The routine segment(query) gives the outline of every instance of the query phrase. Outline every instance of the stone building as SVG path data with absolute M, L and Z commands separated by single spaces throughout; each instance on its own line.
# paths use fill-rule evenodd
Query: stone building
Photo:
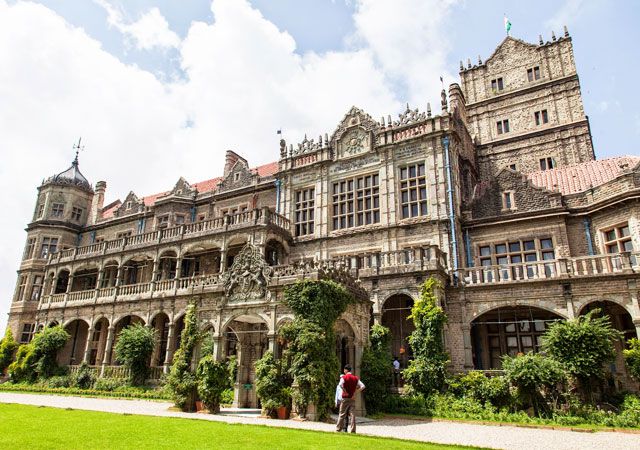
M 453 371 L 500 369 L 500 355 L 538 350 L 539 338 L 552 320 L 575 317 L 597 307 L 604 309 L 627 338 L 640 334 L 640 202 L 640 156 L 624 156 L 596 161 L 569 35 L 565 29 L 563 36 L 533 45 L 508 36 L 485 62 L 461 64 L 460 82 L 442 91 L 438 113 L 408 108 L 397 116 L 375 120 L 357 107 L 350 108 L 333 133 L 292 145 L 280 141 L 279 161 L 253 168 L 239 154 L 228 150 L 221 177 L 193 184 L 180 177 L 170 191 L 141 197 L 132 192 L 124 199 L 105 205 L 106 183 L 100 180 L 93 187 L 79 171 L 77 156 L 69 169 L 44 181 L 38 191 L 8 322 L 20 342 L 28 342 L 38 329 L 58 323 L 72 335 L 59 357 L 60 363 L 75 366 L 85 360 L 106 375 L 118 372 L 112 349 L 120 329 L 138 321 L 156 329 L 159 337 L 151 362 L 155 376 L 167 369 L 179 344 L 186 304 L 197 298 L 201 319 L 212 336 L 217 357 L 236 355 L 240 362 L 235 402 L 240 406 L 255 406 L 253 362 L 267 349 L 278 351 L 277 329 L 293 315 L 282 303 L 283 287 L 301 278 L 331 278 L 345 284 L 358 299 L 337 323 L 336 351 L 342 363 L 359 364 L 371 323 L 378 322 L 392 328 L 394 354 L 405 367 L 412 355 L 407 338 L 414 326 L 407 318 L 422 281 L 432 276 L 443 282 L 439 298 L 449 317 L 445 337 Z M 618 382 L 631 387 L 620 358 L 610 367 Z

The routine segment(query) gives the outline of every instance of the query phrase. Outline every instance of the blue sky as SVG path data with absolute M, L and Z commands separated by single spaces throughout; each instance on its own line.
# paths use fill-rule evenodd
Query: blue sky
M 534 44 L 541 33 L 546 41 L 567 25 L 573 41 L 586 112 L 590 119 L 597 157 L 639 153 L 636 143 L 640 137 L 639 95 L 632 82 L 640 69 L 638 56 L 640 1 L 569 0 L 528 2 L 452 0 L 213 0 L 44 0 L 32 2 L 0 0 L 0 149 L 4 160 L 0 170 L 0 190 L 11 193 L 4 207 L 11 213 L 0 225 L 4 238 L 0 255 L 0 313 L 7 312 L 25 239 L 24 227 L 33 212 L 36 188 L 43 178 L 65 169 L 73 158 L 72 145 L 80 135 L 87 146 L 81 157 L 81 169 L 90 181 L 107 180 L 107 202 L 125 197 L 131 189 L 140 196 L 170 189 L 181 175 L 193 183 L 221 174 L 225 149 L 234 149 L 255 165 L 273 161 L 278 155 L 277 129 L 283 128 L 286 141 L 295 144 L 307 133 L 311 138 L 332 131 L 352 104 L 362 107 L 374 117 L 400 114 L 407 102 L 424 110 L 427 102 L 439 106 L 440 75 L 448 83 L 457 81 L 459 60 L 487 58 L 504 37 L 503 12 L 513 22 L 512 35 Z

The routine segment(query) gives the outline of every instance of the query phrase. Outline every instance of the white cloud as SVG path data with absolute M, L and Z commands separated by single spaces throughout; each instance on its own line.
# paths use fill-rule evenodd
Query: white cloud
M 131 23 L 126 23 L 124 19 L 122 11 L 117 8 L 106 0 L 94 0 L 94 2 L 104 8 L 108 15 L 107 20 L 109 24 L 117 29 L 131 40 L 138 50 L 150 50 L 156 48 L 172 48 L 177 47 L 180 43 L 180 39 L 178 35 L 170 29 L 167 21 L 156 6 L 151 8 L 136 21 Z
M 358 0 L 355 17 L 356 29 L 348 51 L 298 54 L 294 39 L 265 18 L 244 0 L 214 0 L 211 7 L 214 17 L 213 23 L 194 22 L 182 42 L 164 32 L 170 29 L 159 12 L 148 12 L 134 24 L 125 24 L 122 14 L 103 1 L 110 22 L 143 48 L 177 47 L 185 78 L 179 81 L 162 81 L 138 67 L 125 64 L 102 49 L 101 44 L 41 4 L 0 2 L 0 146 L 4 160 L 0 168 L 0 190 L 11 194 L 4 197 L 5 218 L 0 224 L 0 232 L 4 237 L 0 259 L 0 311 L 8 310 L 15 282 L 15 275 L 25 238 L 24 227 L 34 211 L 35 189 L 43 178 L 66 168 L 73 156 L 71 145 L 81 135 L 87 147 L 80 160 L 80 168 L 90 181 L 108 180 L 107 201 L 124 197 L 131 188 L 140 196 L 166 190 L 183 174 L 191 183 L 221 174 L 225 150 L 233 148 L 255 165 L 272 161 L 278 157 L 278 138 L 274 132 L 282 127 L 288 141 L 295 144 L 307 132 L 310 138 L 325 132 L 331 133 L 348 109 L 355 104 L 377 117 L 402 110 L 406 99 L 424 109 L 427 99 L 439 99 L 439 76 L 445 72 L 445 47 L 440 32 L 451 3 L 423 5 L 412 1 L 394 2 L 393 15 L 385 2 Z M 393 83 L 406 85 L 408 98 L 398 98 Z M 151 25 L 135 27 L 149 16 Z M 386 14 L 402 18 L 383 21 Z

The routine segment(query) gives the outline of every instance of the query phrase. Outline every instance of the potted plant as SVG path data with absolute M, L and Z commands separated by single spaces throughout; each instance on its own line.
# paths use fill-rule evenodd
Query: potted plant
M 289 418 L 290 409 L 291 403 L 291 388 L 287 387 L 283 387 L 281 391 L 280 400 L 280 404 L 277 408 L 277 417 L 281 420 L 285 420 Z

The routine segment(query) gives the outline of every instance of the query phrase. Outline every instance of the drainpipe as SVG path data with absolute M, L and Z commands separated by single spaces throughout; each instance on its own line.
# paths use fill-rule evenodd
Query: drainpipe
M 280 207 L 281 187 L 281 182 L 280 178 L 275 180 L 276 192 L 276 213 L 280 214 Z
M 591 256 L 595 255 L 592 238 L 591 231 L 591 221 L 589 217 L 584 217 L 583 222 L 588 250 L 588 254 Z
M 471 252 L 471 244 L 470 240 L 469 231 L 467 228 L 465 231 L 464 239 L 465 237 L 465 243 L 466 259 L 467 267 L 473 267 L 473 262 Z
M 453 188 L 451 164 L 449 146 L 450 141 L 448 136 L 444 136 L 442 141 L 445 152 L 445 165 L 447 181 L 447 191 L 449 210 L 449 216 L 451 239 L 453 258 L 453 268 L 454 276 L 456 279 L 459 266 L 458 257 L 458 251 L 456 233 L 456 229 L 455 212 L 453 200 Z

